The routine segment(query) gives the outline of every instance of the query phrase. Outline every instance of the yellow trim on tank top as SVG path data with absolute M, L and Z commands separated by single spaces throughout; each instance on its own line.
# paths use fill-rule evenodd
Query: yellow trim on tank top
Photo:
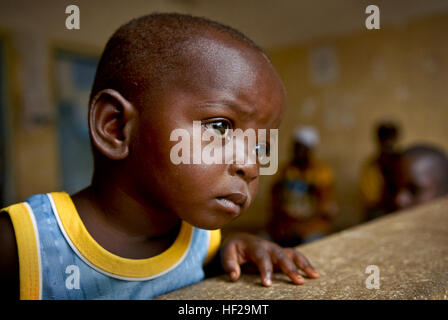
M 20 300 L 39 300 L 40 286 L 39 257 L 37 240 L 34 226 L 31 214 L 24 203 L 19 203 L 0 210 L 8 213 L 11 219 L 13 226 L 17 245 L 19 264 L 20 290 Z
M 50 193 L 54 201 L 60 219 L 64 229 L 73 244 L 82 256 L 86 259 L 93 265 L 102 270 L 114 275 L 131 278 L 148 278 L 165 272 L 175 266 L 186 254 L 192 239 L 193 227 L 185 221 L 183 221 L 178 235 L 174 243 L 165 251 L 153 257 L 142 259 L 135 259 L 123 258 L 108 251 L 99 245 L 88 232 L 81 219 L 70 196 L 64 192 Z

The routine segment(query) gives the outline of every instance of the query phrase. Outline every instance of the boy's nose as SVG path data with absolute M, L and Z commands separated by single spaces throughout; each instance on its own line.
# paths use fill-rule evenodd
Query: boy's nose
M 242 138 L 237 138 L 233 141 L 235 149 L 233 149 L 234 153 L 230 152 L 229 156 L 230 158 L 229 170 L 231 175 L 237 175 L 239 176 L 248 183 L 257 178 L 259 174 L 259 166 L 257 158 L 253 150 L 255 145 L 251 146 L 248 142 L 247 145 L 244 137 Z
M 258 164 L 249 164 L 247 163 L 243 164 L 239 164 L 235 163 L 229 165 L 229 170 L 231 175 L 235 175 L 239 176 L 248 183 L 257 178 L 259 174 L 259 171 Z

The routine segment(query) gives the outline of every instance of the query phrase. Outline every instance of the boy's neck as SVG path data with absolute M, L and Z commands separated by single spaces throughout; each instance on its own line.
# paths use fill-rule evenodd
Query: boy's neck
M 93 182 L 91 186 L 72 196 L 73 201 L 86 228 L 95 240 L 107 250 L 127 258 L 146 258 L 160 253 L 168 248 L 176 238 L 180 225 L 180 219 L 173 214 L 158 211 L 145 205 L 133 196 L 121 189 L 106 183 Z

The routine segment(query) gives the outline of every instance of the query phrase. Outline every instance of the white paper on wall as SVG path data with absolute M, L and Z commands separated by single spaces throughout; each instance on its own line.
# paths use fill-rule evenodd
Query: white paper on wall
M 335 81 L 339 78 L 340 67 L 334 47 L 329 45 L 325 45 L 314 49 L 310 51 L 309 56 L 310 78 L 310 82 L 315 85 L 323 85 Z
M 21 103 L 23 126 L 26 129 L 30 129 L 35 126 L 49 123 L 53 117 L 53 112 L 50 99 L 49 86 L 49 56 L 48 47 L 45 39 L 37 33 L 30 31 L 21 31 L 16 33 L 15 38 L 15 46 L 18 52 L 19 58 L 19 63 L 18 68 L 20 85 Z

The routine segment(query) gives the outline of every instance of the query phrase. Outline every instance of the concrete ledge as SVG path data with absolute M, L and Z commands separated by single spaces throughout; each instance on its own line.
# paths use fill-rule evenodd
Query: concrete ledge
M 368 223 L 346 230 L 310 244 L 298 247 L 299 250 L 305 254 L 320 273 L 322 278 L 313 280 L 309 279 L 302 287 L 291 284 L 288 278 L 281 274 L 274 274 L 273 286 L 269 288 L 262 287 L 258 275 L 243 275 L 241 279 L 233 284 L 225 275 L 205 280 L 199 283 L 162 296 L 157 299 L 220 299 L 224 300 L 231 299 L 268 300 L 283 299 L 294 300 L 319 299 L 448 299 L 448 198 L 444 198 L 425 205 L 406 211 L 395 213 Z M 366 289 L 366 279 L 371 275 L 366 273 L 366 268 L 369 264 L 379 266 L 380 276 L 380 289 Z

